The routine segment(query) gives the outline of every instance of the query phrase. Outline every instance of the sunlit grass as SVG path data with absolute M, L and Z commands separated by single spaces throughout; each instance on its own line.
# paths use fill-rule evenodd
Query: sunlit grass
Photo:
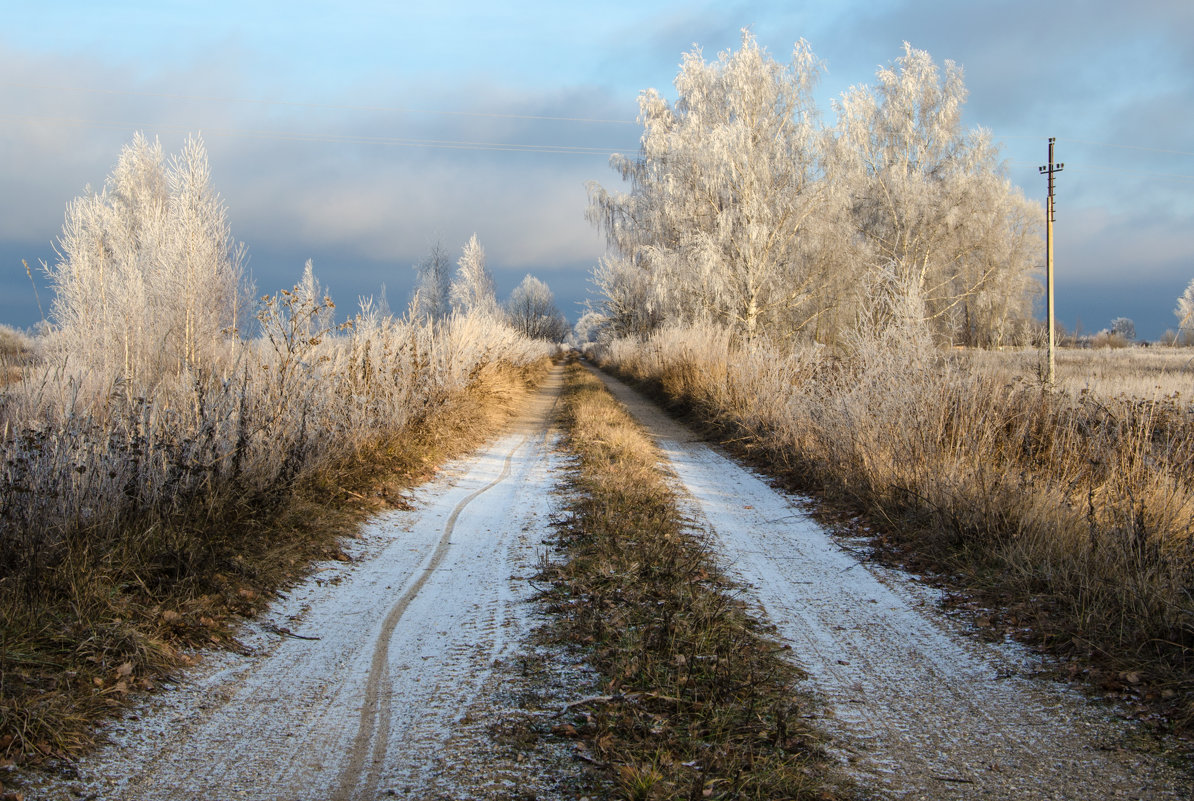
M 659 464 L 660 457 L 653 443 L 592 375 L 573 364 L 561 406 L 569 450 L 577 460 L 571 522 L 562 529 L 560 543 L 567 561 L 546 564 L 539 580 L 551 583 L 545 597 L 554 615 L 553 630 L 562 642 L 581 645 L 602 679 L 601 694 L 573 705 L 563 728 L 601 766 L 624 798 L 663 799 L 834 798 L 836 791 L 827 784 L 825 763 L 816 748 L 817 736 L 803 721 L 811 702 L 796 690 L 798 673 L 747 612 L 730 582 L 720 573 L 704 535 L 685 526 Z

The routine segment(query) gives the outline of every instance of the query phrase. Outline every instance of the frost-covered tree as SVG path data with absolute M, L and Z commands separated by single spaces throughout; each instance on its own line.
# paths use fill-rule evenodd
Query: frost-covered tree
M 203 366 L 236 330 L 252 294 L 243 275 L 243 249 L 232 241 L 224 203 L 211 187 L 206 152 L 200 139 L 189 137 L 181 154 L 165 162 L 160 144 L 138 133 L 121 153 L 113 171 L 98 194 L 89 188 L 69 205 L 58 249 L 59 259 L 48 269 L 55 296 L 50 314 L 57 328 L 56 340 L 81 367 L 106 379 L 118 377 L 130 387 L 139 382 L 154 382 L 164 374 Z
M 572 340 L 577 346 L 598 341 L 608 326 L 609 319 L 599 312 L 590 310 L 584 313 L 573 327 Z
M 660 312 L 647 318 L 714 319 L 752 338 L 764 327 L 782 332 L 801 330 L 823 311 L 816 287 L 825 280 L 817 254 L 829 185 L 823 178 L 823 133 L 811 94 L 820 69 L 806 41 L 796 44 L 790 65 L 779 64 L 745 31 L 740 49 L 706 63 L 699 49 L 685 54 L 675 85 L 678 95 L 674 106 L 652 89 L 640 95 L 641 151 L 636 157 L 615 155 L 610 162 L 630 184 L 630 192 L 613 194 L 591 183 L 589 219 L 605 231 L 608 242 L 622 261 L 606 267 L 607 278 L 626 288 L 639 284 L 629 274 L 639 270 L 652 288 L 651 302 Z
M 450 299 L 454 309 L 466 313 L 496 314 L 498 310 L 493 279 L 486 265 L 485 252 L 474 233 L 468 243 L 464 246 L 462 255 L 458 262 L 458 271 L 450 286 Z
M 1004 175 L 988 132 L 980 129 L 965 131 L 961 125 L 961 111 L 967 95 L 960 68 L 947 60 L 943 76 L 928 54 L 905 44 L 904 55 L 878 71 L 876 87 L 856 87 L 845 94 L 838 105 L 835 157 L 840 179 L 850 192 L 850 221 L 865 244 L 864 259 L 870 270 L 885 269 L 888 264 L 916 284 L 930 319 L 941 334 L 966 342 L 999 340 L 1006 320 L 1028 317 L 1039 251 L 1040 206 L 1026 200 Z
M 601 258 L 593 274 L 592 282 L 599 293 L 598 308 L 615 336 L 630 336 L 645 338 L 663 322 L 665 313 L 663 300 L 650 271 L 635 265 L 632 259 L 624 257 Z
M 1178 320 L 1179 337 L 1184 341 L 1194 341 L 1194 280 L 1192 280 L 1178 298 L 1174 313 Z
M 452 271 L 448 254 L 437 241 L 426 257 L 416 265 L 416 275 L 415 294 L 412 304 L 412 312 L 421 319 L 436 320 L 446 317 L 451 312 L 451 299 Z
M 905 45 L 904 55 L 878 72 L 876 87 L 855 87 L 836 104 L 837 124 L 829 131 L 822 124 L 810 94 L 820 69 L 806 42 L 797 43 L 789 66 L 777 63 L 745 32 L 740 49 L 706 63 L 698 50 L 686 54 L 676 80 L 677 100 L 671 105 L 652 89 L 640 96 L 641 149 L 637 157 L 613 156 L 611 163 L 631 185 L 627 193 L 613 193 L 591 183 L 589 218 L 603 230 L 612 253 L 597 269 L 593 281 L 604 295 L 601 309 L 617 332 L 640 335 L 668 320 L 714 319 L 748 338 L 761 334 L 781 339 L 798 335 L 833 341 L 860 320 L 859 311 L 870 302 L 864 289 L 877 274 L 894 271 L 895 285 L 915 290 L 929 323 L 942 338 L 973 344 L 994 344 L 1020 336 L 1030 312 L 1042 212 L 1006 179 L 988 132 L 961 128 L 961 109 L 966 97 L 961 70 L 947 62 L 943 77 L 928 54 Z
M 1111 321 L 1110 330 L 1110 334 L 1120 337 L 1128 341 L 1133 341 L 1136 337 L 1136 330 L 1134 322 L 1130 318 L 1122 317 L 1117 317 Z
M 507 318 L 512 326 L 521 333 L 530 338 L 562 342 L 568 332 L 567 322 L 555 304 L 554 296 L 547 284 L 533 276 L 528 274 L 513 291 L 506 305 Z

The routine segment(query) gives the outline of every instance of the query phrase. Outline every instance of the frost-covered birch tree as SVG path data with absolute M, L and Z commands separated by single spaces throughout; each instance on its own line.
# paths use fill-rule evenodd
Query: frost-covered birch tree
M 412 305 L 414 315 L 422 319 L 437 320 L 445 317 L 451 312 L 451 295 L 452 273 L 449 257 L 438 241 L 426 257 L 416 265 L 415 294 Z
M 1194 341 L 1194 280 L 1192 280 L 1177 299 L 1177 304 L 1174 313 L 1178 320 L 1178 327 L 1179 335 L 1183 341 Z
M 830 184 L 824 180 L 823 135 L 811 94 L 820 69 L 806 41 L 798 42 L 788 65 L 778 63 L 745 31 L 740 49 L 706 63 L 699 49 L 685 54 L 675 85 L 678 95 L 674 106 L 653 89 L 640 95 L 641 151 L 636 157 L 615 155 L 610 162 L 630 184 L 629 193 L 613 193 L 591 183 L 589 218 L 602 229 L 620 261 L 606 267 L 607 277 L 624 287 L 638 284 L 626 274 L 638 270 L 647 278 L 660 318 L 714 319 L 751 338 L 765 328 L 775 334 L 802 330 L 823 311 L 817 287 L 824 279 L 817 256 Z
M 450 300 L 454 309 L 466 313 L 478 313 L 494 316 L 498 310 L 493 279 L 486 265 L 485 252 L 474 233 L 463 249 L 462 255 L 458 262 L 458 271 L 450 286 Z
M 988 131 L 962 129 L 961 112 L 967 95 L 961 69 L 947 60 L 943 76 L 928 53 L 904 44 L 904 55 L 876 72 L 877 85 L 854 87 L 839 102 L 834 158 L 840 179 L 849 190 L 851 227 L 864 241 L 866 266 L 873 271 L 889 264 L 918 287 L 928 317 L 941 334 L 968 343 L 998 341 L 1008 320 L 1029 316 L 1036 267 L 1040 256 L 1040 206 L 1026 200 L 1004 175 Z
M 138 134 L 122 151 L 114 169 L 99 193 L 89 189 L 69 204 L 56 262 L 48 269 L 55 296 L 51 309 L 58 344 L 78 366 L 104 380 L 119 378 L 129 386 L 155 382 L 164 374 L 199 367 L 234 333 L 252 294 L 243 275 L 243 250 L 232 241 L 224 204 L 211 188 L 206 153 L 200 140 L 189 138 L 181 154 L 166 163 L 160 143 Z
M 568 333 L 567 323 L 555 303 L 553 294 L 546 283 L 528 274 L 513 291 L 506 305 L 507 319 L 514 328 L 529 338 L 561 342 Z
M 232 239 L 225 204 L 211 185 L 206 149 L 200 137 L 188 137 L 181 152 L 171 158 L 167 176 L 169 195 L 167 227 L 169 248 L 167 253 L 171 290 L 165 294 L 169 309 L 166 318 L 181 324 L 181 338 L 175 333 L 172 351 L 179 351 L 178 368 L 196 368 L 206 361 L 211 346 L 222 338 L 226 330 L 234 327 L 242 306 L 248 301 L 243 290 L 243 255 Z
M 665 320 L 665 311 L 662 293 L 657 290 L 652 272 L 630 257 L 616 256 L 601 259 L 594 270 L 592 282 L 599 294 L 598 311 L 606 320 L 612 334 L 621 337 L 629 336 L 645 338 Z

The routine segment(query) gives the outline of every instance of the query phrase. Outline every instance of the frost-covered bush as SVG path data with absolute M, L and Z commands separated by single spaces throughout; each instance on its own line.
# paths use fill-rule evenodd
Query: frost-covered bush
M 1110 327 L 1110 333 L 1123 339 L 1130 342 L 1136 339 L 1136 330 L 1134 322 L 1130 318 L 1122 317 L 1118 317 L 1112 320 Z
M 547 343 L 530 341 L 492 315 L 454 315 L 438 324 L 361 311 L 342 332 L 311 330 L 310 323 L 324 308 L 305 306 L 298 287 L 266 299 L 261 310 L 263 337 L 245 344 L 220 374 L 196 371 L 163 379 L 151 389 L 129 397 L 115 392 L 100 407 L 75 392 L 80 382 L 52 364 L 7 389 L 3 411 L 3 460 L 0 470 L 0 566 L 25 569 L 53 556 L 62 537 L 120 530 L 123 521 L 219 516 L 251 503 L 259 510 L 283 504 L 303 477 L 369 443 L 392 437 L 459 395 L 485 370 L 501 364 L 527 365 L 550 354 Z
M 1192 280 L 1178 298 L 1174 313 L 1178 320 L 1178 340 L 1186 344 L 1194 344 L 1194 280 Z
M 0 323 L 0 359 L 11 360 L 21 360 L 27 358 L 35 352 L 35 344 L 32 338 L 20 330 Z
M 547 284 L 533 276 L 528 274 L 524 279 L 513 291 L 505 306 L 508 321 L 517 330 L 530 338 L 558 342 L 562 341 L 568 333 L 567 323 L 555 303 L 554 296 Z

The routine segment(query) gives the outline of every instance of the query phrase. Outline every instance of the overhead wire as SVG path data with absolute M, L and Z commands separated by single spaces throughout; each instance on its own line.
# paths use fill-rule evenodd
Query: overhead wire
M 626 149 L 573 145 L 529 144 L 500 142 L 483 142 L 460 140 L 384 137 L 342 134 L 308 134 L 300 132 L 233 128 L 199 128 L 204 136 L 238 137 L 284 141 L 339 144 L 353 144 L 457 150 L 488 151 L 597 156 L 607 157 L 611 154 Z M 149 127 L 113 121 L 58 117 L 41 117 L 0 114 L 0 120 L 119 130 L 137 130 Z M 179 126 L 154 126 L 155 131 L 189 133 L 196 129 Z
M 1070 161 L 1066 163 L 1067 171 L 1136 174 L 1144 176 L 1182 181 L 1194 181 L 1194 175 L 1189 175 L 1123 168 L 1117 168 L 1086 164 L 1087 163 Z M 1036 169 L 1040 166 L 1035 162 L 1010 159 L 1005 162 L 1012 166 L 1030 169 Z
M 0 86 L 51 91 L 72 92 L 113 96 L 148 97 L 207 102 L 236 103 L 304 108 L 418 114 L 458 117 L 564 122 L 590 124 L 637 125 L 635 120 L 586 117 L 452 110 L 421 109 L 376 105 L 322 103 L 273 99 L 105 89 L 0 80 Z M 438 149 L 572 154 L 577 155 L 606 155 L 628 149 L 562 145 L 528 145 L 516 143 L 458 141 L 454 140 L 324 134 L 302 134 L 289 132 L 228 128 L 205 130 L 211 136 L 236 136 L 322 143 L 365 144 L 398 147 L 422 147 Z M 1101 147 L 1184 156 L 1194 156 L 1192 151 L 1110 143 L 1071 137 L 1057 137 L 1058 141 Z M 23 117 L 0 114 L 0 119 L 55 122 L 82 127 L 118 128 L 141 127 L 102 121 Z M 1194 180 L 1194 176 L 1159 172 L 1083 165 L 1077 169 L 1107 172 L 1133 173 L 1181 181 Z M 1036 139 L 1041 137 L 1012 134 L 998 137 L 1002 139 Z M 1010 159 L 1007 163 L 1017 166 L 1036 166 Z M 179 131 L 178 127 L 157 126 L 158 130 Z
M 378 111 L 396 113 L 525 120 L 570 122 L 594 124 L 637 125 L 635 120 L 529 114 L 451 110 L 418 109 L 370 105 L 338 104 L 266 99 L 193 95 L 159 92 L 146 92 L 78 87 L 71 87 L 26 83 L 0 80 L 0 86 L 56 91 L 135 97 L 148 97 L 208 102 L 240 103 L 262 105 L 276 105 L 289 107 L 365 111 Z

